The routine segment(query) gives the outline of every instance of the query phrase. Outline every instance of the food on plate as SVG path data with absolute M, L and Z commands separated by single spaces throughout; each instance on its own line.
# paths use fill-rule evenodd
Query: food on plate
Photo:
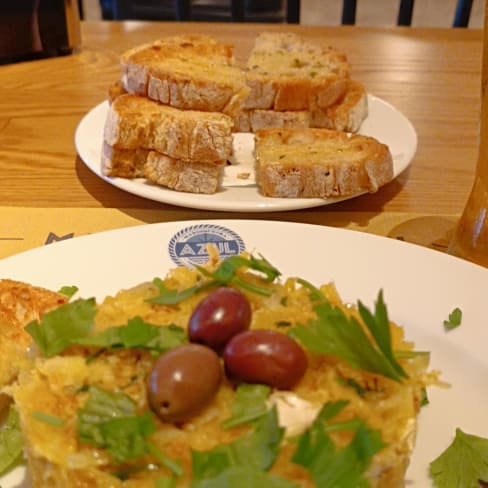
M 356 306 L 342 302 L 333 284 L 316 287 L 302 278 L 280 278 L 280 272 L 263 257 L 245 253 L 220 261 L 213 250 L 208 264 L 194 268 L 177 267 L 165 276 L 117 293 L 97 304 L 93 298 L 72 300 L 26 326 L 40 352 L 22 371 L 16 383 L 8 388 L 18 410 L 33 487 L 145 487 L 276 486 L 289 488 L 323 486 L 323 479 L 335 479 L 337 486 L 401 487 L 415 439 L 417 414 L 425 398 L 426 387 L 437 382 L 437 374 L 428 370 L 428 353 L 416 352 L 412 343 L 405 340 L 403 329 L 389 320 L 381 291 L 372 311 L 359 301 Z M 231 299 L 236 307 L 226 307 Z
M 338 101 L 346 91 L 347 85 L 346 81 L 350 76 L 351 67 L 345 54 L 332 47 L 324 47 L 308 41 L 294 33 L 276 33 L 264 32 L 257 37 L 247 62 L 246 79 L 251 90 L 244 104 L 245 109 L 303 110 L 324 109 Z
M 267 129 L 286 129 L 281 131 L 256 134 L 255 161 L 255 177 L 258 188 L 263 196 L 295 198 L 322 198 L 351 195 L 375 191 L 393 178 L 393 164 L 389 149 L 379 141 L 361 136 L 350 138 L 344 133 L 357 133 L 368 112 L 367 94 L 363 85 L 350 77 L 351 68 L 345 54 L 331 47 L 320 46 L 292 33 L 265 32 L 257 36 L 245 68 L 238 67 L 233 58 L 232 48 L 207 36 L 173 36 L 134 48 L 121 55 L 121 78 L 109 87 L 108 94 L 110 105 L 105 125 L 102 152 L 102 167 L 104 175 L 128 178 L 145 178 L 151 182 L 177 191 L 212 194 L 220 189 L 227 161 L 232 160 L 232 132 L 258 132 Z M 220 89 L 235 76 L 235 85 L 227 91 Z M 328 132 L 305 131 L 310 128 L 326 128 Z M 247 83 L 248 89 L 242 89 L 242 83 Z
M 222 112 L 232 116 L 240 109 L 249 91 L 244 74 L 234 61 L 232 46 L 224 44 L 209 36 L 195 34 L 162 38 L 151 43 L 135 47 L 123 53 L 121 57 L 121 82 L 126 92 L 138 94 L 177 108 L 215 112 Z
M 232 153 L 231 118 L 221 113 L 181 110 L 155 102 L 145 97 L 137 95 L 124 94 L 117 97 L 110 106 L 105 123 L 102 153 L 102 165 L 104 174 L 129 178 L 142 177 L 173 189 L 198 193 L 214 193 L 219 185 L 223 166 Z
M 323 198 L 352 195 L 367 192 L 375 192 L 380 187 L 393 179 L 393 165 L 392 156 L 387 146 L 370 137 L 323 129 L 263 129 L 256 132 L 255 137 L 256 168 L 256 181 L 260 192 L 265 196 L 294 198 L 307 197 Z
M 333 104 L 326 108 L 316 108 L 312 110 L 292 110 L 282 111 L 267 109 L 242 109 L 234 119 L 233 131 L 238 132 L 253 132 L 266 128 L 304 128 L 308 127 L 317 128 L 325 128 L 348 132 L 357 132 L 368 113 L 367 94 L 363 85 L 355 80 L 346 79 L 347 87 L 343 95 Z
M 24 326 L 34 320 L 39 320 L 44 313 L 65 303 L 69 299 L 65 295 L 39 287 L 8 279 L 0 279 L 0 348 L 2 360 L 0 362 L 0 388 L 14 381 L 22 365 L 27 359 L 28 349 L 32 341 L 31 336 L 24 330 Z M 0 411 L 4 408 L 8 402 L 7 396 L 0 394 Z

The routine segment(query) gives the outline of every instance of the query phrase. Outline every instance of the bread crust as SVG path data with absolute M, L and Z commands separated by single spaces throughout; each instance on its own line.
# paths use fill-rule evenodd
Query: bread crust
M 380 187 L 393 179 L 393 161 L 388 147 L 373 138 L 360 135 L 352 135 L 342 132 L 325 129 L 265 129 L 256 132 L 256 181 L 260 192 L 265 196 L 289 198 L 324 198 L 346 196 L 368 192 L 376 192 Z
M 134 48 L 121 55 L 121 83 L 127 92 L 143 95 L 159 102 L 183 109 L 219 112 L 234 115 L 241 107 L 249 92 L 243 71 L 234 64 L 232 47 L 221 43 L 208 36 L 194 35 L 170 37 Z
M 186 192 L 208 194 L 212 194 L 217 191 L 221 183 L 225 162 L 208 163 L 194 162 L 187 162 L 170 158 L 154 151 L 150 151 L 144 168 L 144 175 L 148 180 L 171 189 L 182 192 Z
M 221 184 L 223 169 L 226 161 L 219 161 L 211 163 L 192 161 L 184 161 L 170 157 L 158 152 L 140 148 L 130 149 L 123 149 L 113 148 L 104 142 L 102 152 L 102 165 L 103 171 L 107 176 L 129 178 L 144 178 L 159 185 L 178 191 L 195 193 L 212 194 L 216 192 Z
M 322 47 L 306 41 L 299 36 L 291 33 L 262 33 L 256 39 L 255 44 L 247 62 L 247 83 L 251 90 L 243 108 L 252 109 L 298 110 L 309 110 L 319 108 L 325 108 L 333 104 L 342 96 L 346 89 L 346 81 L 350 74 L 350 67 L 345 54 L 331 47 Z
M 158 103 L 141 96 L 128 94 L 118 96 L 109 107 L 104 129 L 104 140 L 108 145 L 118 149 L 134 149 L 139 148 L 155 150 L 175 159 L 180 159 L 188 161 L 211 162 L 230 159 L 232 151 L 232 119 L 224 114 L 217 113 L 190 111 L 184 111 Z

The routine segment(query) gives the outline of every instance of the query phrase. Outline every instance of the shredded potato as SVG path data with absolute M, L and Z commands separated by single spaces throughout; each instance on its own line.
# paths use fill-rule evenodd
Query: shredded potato
M 87 401 L 86 385 L 95 385 L 106 390 L 123 392 L 134 400 L 139 411 L 147 411 L 146 378 L 154 361 L 149 352 L 140 350 L 106 351 L 87 361 L 88 349 L 77 346 L 72 346 L 61 355 L 49 359 L 38 358 L 21 373 L 17 384 L 9 390 L 19 409 L 33 487 L 153 487 L 161 473 L 170 474 L 166 469 L 134 471 L 129 480 L 122 481 L 110 474 L 117 470 L 106 451 L 77 441 L 76 412 Z M 400 361 L 409 377 L 401 382 L 352 368 L 344 361 L 335 357 L 314 355 L 307 352 L 309 367 L 292 393 L 310 404 L 319 407 L 328 401 L 347 400 L 349 404 L 339 413 L 338 420 L 344 420 L 359 416 L 373 429 L 379 429 L 386 447 L 376 454 L 367 473 L 371 486 L 388 487 L 402 486 L 416 432 L 416 419 L 425 387 L 437 382 L 437 373 L 428 371 L 428 359 L 420 355 Z M 177 481 L 177 487 L 188 487 L 191 482 L 191 450 L 208 450 L 219 444 L 231 442 L 250 430 L 246 425 L 226 430 L 221 427 L 222 421 L 230 417 L 235 391 L 230 382 L 224 380 L 213 402 L 190 421 L 176 425 L 157 420 L 157 429 L 150 440 L 173 459 L 182 459 L 184 474 Z M 98 304 L 94 333 L 126 323 L 131 318 L 139 316 L 149 323 L 162 326 L 173 324 L 186 328 L 190 313 L 207 292 L 196 294 L 174 306 L 152 304 L 145 300 L 158 294 L 153 283 L 144 283 L 131 289 L 122 291 Z M 316 316 L 307 290 L 290 277 L 281 283 L 265 284 L 273 293 L 268 297 L 245 291 L 253 311 L 251 328 L 276 330 L 285 334 L 290 325 L 305 324 Z M 297 481 L 301 487 L 314 487 L 307 469 L 290 461 L 295 446 L 286 437 L 284 444 L 271 470 L 271 474 Z M 202 276 L 196 271 L 181 267 L 170 271 L 164 282 L 168 288 L 181 290 L 195 285 Z M 356 309 L 342 302 L 333 284 L 327 284 L 319 288 L 325 297 L 348 315 L 360 316 Z M 404 339 L 403 329 L 391 322 L 390 326 L 394 350 L 412 351 L 413 345 Z M 54 426 L 35 419 L 32 414 L 40 411 L 66 421 L 62 426 Z M 333 437 L 338 447 L 350 441 L 350 433 L 336 433 Z M 338 379 L 350 378 L 367 392 L 362 395 Z M 264 284 L 255 275 L 242 271 L 246 279 Z M 214 269 L 219 260 L 214 255 L 207 269 Z M 145 461 L 149 465 L 152 461 L 149 456 Z

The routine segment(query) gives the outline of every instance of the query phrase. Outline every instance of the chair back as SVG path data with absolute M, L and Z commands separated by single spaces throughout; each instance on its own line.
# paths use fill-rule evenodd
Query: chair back
M 107 4 L 111 5 L 111 12 L 104 15 L 104 18 L 120 19 L 155 19 L 187 21 L 194 20 L 228 20 L 236 22 L 252 21 L 259 22 L 277 22 L 300 23 L 301 0 L 214 0 L 207 2 L 201 0 L 197 2 L 190 0 L 100 0 L 102 7 L 102 14 L 107 11 Z M 457 0 L 456 9 L 453 16 L 452 27 L 467 27 L 470 19 L 473 0 Z M 398 0 L 397 26 L 411 26 L 415 0 Z M 342 8 L 341 23 L 345 25 L 356 25 L 356 17 L 358 0 L 342 0 Z M 420 6 L 422 1 L 417 2 Z
M 452 24 L 453 27 L 467 27 L 469 23 L 472 7 L 473 0 L 458 0 L 457 2 Z M 397 19 L 397 25 L 402 26 L 411 26 L 415 0 L 400 0 L 399 3 Z M 357 0 L 343 0 L 342 13 L 342 24 L 347 25 L 354 25 L 356 22 Z

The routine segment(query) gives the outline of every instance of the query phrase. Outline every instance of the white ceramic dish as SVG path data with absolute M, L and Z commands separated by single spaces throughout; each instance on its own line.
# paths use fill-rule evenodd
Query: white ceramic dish
M 105 181 L 127 192 L 152 200 L 180 206 L 208 210 L 246 212 L 259 212 L 278 211 L 309 208 L 330 204 L 347 198 L 313 199 L 269 198 L 259 194 L 254 180 L 253 155 L 254 140 L 253 134 L 245 133 L 234 134 L 234 157 L 231 165 L 226 167 L 221 190 L 212 195 L 193 194 L 174 191 L 149 183 L 144 179 L 127 179 L 116 177 L 107 177 L 101 173 L 100 155 L 103 138 L 103 129 L 108 108 L 108 102 L 103 102 L 95 107 L 80 121 L 75 134 L 75 143 L 78 153 L 88 168 Z M 363 123 L 360 132 L 376 138 L 390 147 L 394 161 L 394 173 L 395 177 L 407 168 L 414 156 L 417 145 L 417 136 L 414 128 L 408 119 L 393 106 L 379 98 L 368 95 L 369 115 Z M 238 173 L 250 173 L 249 179 L 238 178 Z
M 450 444 L 456 426 L 469 433 L 488 438 L 488 418 L 485 413 L 488 402 L 488 357 L 486 353 L 486 292 L 488 288 L 488 270 L 442 253 L 396 240 L 353 231 L 303 224 L 240 220 L 217 220 L 213 221 L 191 221 L 148 225 L 100 233 L 52 244 L 0 261 L 0 278 L 12 278 L 56 289 L 63 285 L 79 285 L 79 296 L 101 298 L 118 290 L 158 276 L 164 276 L 168 269 L 182 263 L 188 264 L 205 261 L 204 250 L 206 241 L 216 243 L 224 256 L 240 252 L 243 248 L 264 255 L 287 276 L 300 276 L 316 284 L 333 281 L 346 302 L 356 302 L 358 298 L 371 307 L 381 287 L 392 320 L 404 326 L 406 337 L 416 342 L 416 350 L 431 350 L 431 366 L 442 371 L 441 378 L 452 385 L 451 389 L 429 388 L 430 404 L 421 411 L 416 445 L 407 476 L 407 486 L 423 488 L 433 485 L 428 476 L 428 464 Z M 30 487 L 23 468 L 19 468 L 0 480 L 2 488 Z M 456 306 L 463 311 L 462 326 L 449 332 L 444 331 L 443 322 Z

